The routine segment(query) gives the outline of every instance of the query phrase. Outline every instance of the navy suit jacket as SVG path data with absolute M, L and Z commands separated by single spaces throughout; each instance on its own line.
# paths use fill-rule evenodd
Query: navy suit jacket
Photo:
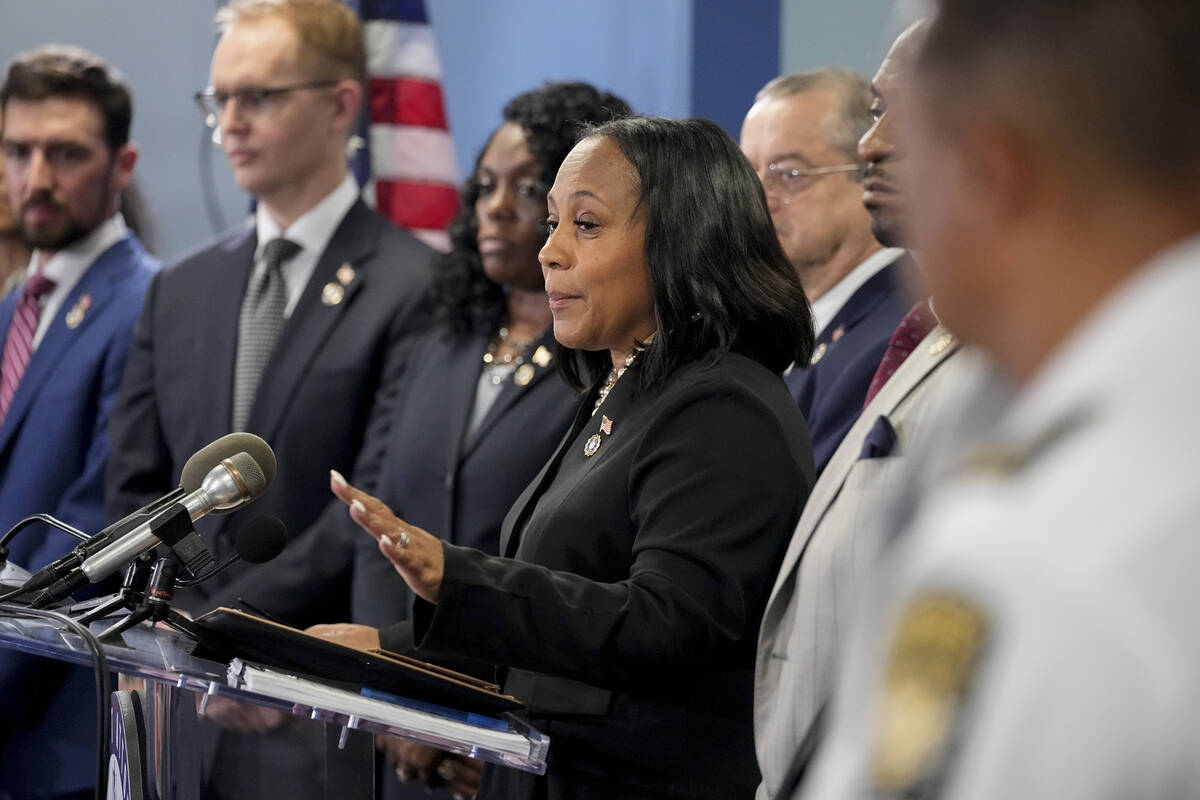
M 102 478 L 109 455 L 108 419 L 126 361 L 131 336 L 147 287 L 159 264 L 131 233 L 110 247 L 91 264 L 66 299 L 29 362 L 0 431 L 0 532 L 32 513 L 46 512 L 89 534 L 106 525 Z M 0 693 L 5 707 L 0 716 L 0 797 L 85 790 L 94 784 L 95 698 L 92 670 L 0 650 Z M 10 545 L 10 562 L 35 571 L 68 551 L 78 542 L 62 533 L 39 524 L 18 534 Z M 0 331 L 7 331 L 20 293 L 14 292 L 0 304 Z M 69 327 L 65 319 L 84 297 L 91 298 L 76 327 Z
M 426 294 L 433 251 L 357 201 L 337 228 L 286 324 L 264 370 L 245 428 L 269 442 L 279 462 L 273 485 L 254 503 L 232 514 L 201 518 L 196 526 L 218 561 L 232 553 L 235 534 L 251 519 L 267 513 L 280 517 L 293 537 L 310 526 L 329 502 L 328 475 L 331 468 L 350 473 L 368 430 L 377 396 L 393 390 L 403 375 L 408 337 L 428 326 Z M 134 336 L 128 367 L 112 417 L 113 454 L 107 484 L 110 515 L 116 519 L 175 488 L 185 461 L 197 450 L 230 431 L 238 320 L 256 245 L 255 227 L 243 227 L 164 270 L 152 284 Z M 212 580 L 176 594 L 177 603 L 192 610 L 207 607 L 207 596 L 251 568 L 240 563 Z M 346 277 L 345 264 L 354 272 L 339 303 L 328 305 L 322 300 L 324 286 Z M 329 609 L 334 618 L 345 620 L 349 604 L 343 601 L 340 609 Z
M 911 306 L 903 286 L 904 257 L 883 269 L 863 284 L 818 335 L 814 363 L 801 369 L 797 367 L 784 377 L 809 426 L 818 476 L 861 412 L 869 385 L 882 359 L 891 336 Z

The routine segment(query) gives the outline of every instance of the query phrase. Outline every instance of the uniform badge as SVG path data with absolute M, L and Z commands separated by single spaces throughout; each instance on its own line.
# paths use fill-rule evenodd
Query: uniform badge
M 82 322 L 86 313 L 92 304 L 92 299 L 89 294 L 84 294 L 78 300 L 68 313 L 65 320 L 67 327 L 71 329 L 77 328 Z
M 544 368 L 550 365 L 552 358 L 550 350 L 543 345 L 539 345 L 531 357 L 531 361 L 538 366 Z
M 918 595 L 908 602 L 893 631 L 874 728 L 871 772 L 875 791 L 883 795 L 936 794 L 936 783 L 944 773 L 949 747 L 982 651 L 988 637 L 988 621 L 983 611 L 969 599 L 953 594 L 934 593 Z
M 514 382 L 521 387 L 527 386 L 533 379 L 535 371 L 532 365 L 528 364 L 523 364 L 517 368 L 514 374 Z
M 344 297 L 344 290 L 343 286 L 333 282 L 329 282 L 323 288 L 321 298 L 323 304 L 330 307 L 335 306 L 341 303 Z
M 826 343 L 819 343 L 815 349 L 810 359 L 810 365 L 815 365 L 822 359 L 826 352 L 827 348 Z
M 593 456 L 599 449 L 602 439 L 599 434 L 593 434 L 586 442 L 584 448 L 584 454 L 587 458 Z
M 336 277 L 339 283 L 344 287 L 348 286 L 356 278 L 356 272 L 349 262 L 345 262 L 336 272 Z
M 939 355 L 946 351 L 950 346 L 954 344 L 955 339 L 953 335 L 949 333 L 944 333 L 937 341 L 930 345 L 929 354 L 933 356 Z

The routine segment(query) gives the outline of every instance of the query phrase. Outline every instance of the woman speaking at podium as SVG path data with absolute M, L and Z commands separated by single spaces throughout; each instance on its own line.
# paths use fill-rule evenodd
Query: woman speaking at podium
M 505 690 L 526 703 L 531 723 L 552 737 L 545 776 L 488 766 L 479 798 L 751 798 L 758 782 L 752 739 L 751 700 L 756 634 L 773 578 L 814 478 L 810 443 L 803 419 L 779 376 L 785 366 L 808 359 L 813 340 L 808 308 L 799 280 L 780 249 L 759 182 L 734 142 L 712 122 L 639 118 L 606 123 L 586 135 L 563 162 L 549 195 L 548 237 L 539 255 L 565 375 L 587 390 L 566 438 L 506 516 L 499 557 L 455 546 L 396 517 L 384 504 L 333 476 L 333 489 L 418 597 L 412 619 L 417 656 L 459 655 L 500 664 Z

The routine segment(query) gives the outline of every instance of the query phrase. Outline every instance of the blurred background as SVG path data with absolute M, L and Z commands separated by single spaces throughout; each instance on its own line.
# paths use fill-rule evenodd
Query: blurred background
M 915 0 L 628 0 L 424 0 L 442 67 L 441 81 L 460 180 L 471 169 L 471 160 L 500 118 L 500 108 L 512 96 L 549 79 L 583 79 L 622 95 L 641 113 L 671 116 L 704 116 L 721 123 L 734 137 L 758 87 L 777 74 L 828 65 L 848 66 L 872 76 L 891 39 L 914 13 Z M 48 42 L 79 44 L 105 56 L 128 76 L 135 99 L 133 137 L 142 149 L 136 177 L 150 220 L 152 249 L 168 260 L 242 219 L 248 207 L 193 103 L 192 94 L 206 85 L 215 34 L 212 21 L 218 0 L 35 0 L 8 0 L 0 30 L 0 58 L 5 64 L 21 51 Z

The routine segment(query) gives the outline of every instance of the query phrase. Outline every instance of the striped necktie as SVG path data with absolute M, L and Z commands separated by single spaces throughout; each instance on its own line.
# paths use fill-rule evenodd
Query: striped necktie
M 0 369 L 0 424 L 7 415 L 17 388 L 32 354 L 34 337 L 37 329 L 43 300 L 55 287 L 56 283 L 38 272 L 28 278 L 17 301 L 5 341 Z
M 302 250 L 300 245 L 288 239 L 276 238 L 266 243 L 263 253 L 265 268 L 260 278 L 245 296 L 241 309 L 239 324 L 239 337 L 236 357 L 232 423 L 232 430 L 243 430 L 247 422 L 262 374 L 284 326 L 287 301 L 287 290 L 280 267 Z

